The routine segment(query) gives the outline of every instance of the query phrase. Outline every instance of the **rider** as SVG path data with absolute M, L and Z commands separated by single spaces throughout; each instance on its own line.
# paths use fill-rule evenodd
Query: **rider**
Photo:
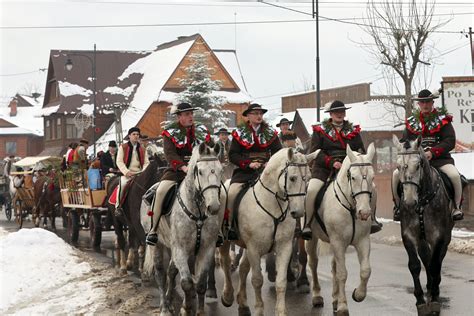
M 232 135 L 233 137 L 229 153 L 229 160 L 237 166 L 232 175 L 228 199 L 229 219 L 232 219 L 232 211 L 235 198 L 242 187 L 246 183 L 255 181 L 271 156 L 283 147 L 282 146 L 278 137 L 278 132 L 268 125 L 263 119 L 263 114 L 268 111 L 258 104 L 250 104 L 246 110 L 241 114 L 248 118 L 248 122 L 243 124 L 233 131 Z M 228 235 L 228 240 L 234 240 L 238 238 L 234 227 L 231 226 Z
M 230 132 L 225 128 L 221 128 L 214 134 L 219 137 L 218 138 L 217 142 L 215 143 L 220 145 L 220 150 L 218 156 L 220 162 L 223 163 L 228 163 L 229 161 L 229 153 L 231 142 L 229 139 Z
M 121 203 L 123 192 L 128 182 L 136 175 L 144 171 L 150 163 L 144 149 L 139 143 L 140 131 L 139 127 L 133 127 L 128 130 L 128 135 L 129 141 L 121 145 L 118 150 L 116 162 L 118 168 L 122 174 L 118 187 L 118 192 L 116 200 L 116 206 L 115 215 L 119 217 L 124 215 Z
M 278 124 L 276 124 L 276 128 L 280 128 L 280 132 L 278 135 L 283 146 L 284 147 L 288 147 L 286 146 L 285 146 L 283 140 L 283 136 L 288 133 L 295 133 L 290 129 L 290 125 L 294 122 L 290 121 L 286 118 L 282 118 Z M 297 136 L 295 139 L 295 146 L 293 146 L 297 151 L 302 152 L 303 150 L 304 149 L 300 139 Z
M 150 245 L 155 245 L 158 241 L 158 227 L 162 211 L 162 205 L 166 195 L 170 188 L 184 179 L 188 170 L 187 164 L 192 154 L 193 147 L 205 142 L 211 145 L 212 143 L 211 136 L 207 128 L 201 124 L 194 124 L 193 112 L 197 110 L 188 103 L 179 103 L 176 108 L 172 108 L 171 113 L 176 115 L 176 121 L 166 127 L 162 134 L 163 138 L 163 143 L 164 155 L 170 166 L 163 175 L 156 190 L 152 205 L 153 217 L 153 226 L 146 237 L 146 243 Z
M 306 198 L 306 224 L 302 232 L 302 238 L 308 240 L 312 238 L 311 225 L 310 225 L 314 212 L 316 198 L 319 192 L 333 172 L 337 172 L 341 167 L 346 154 L 346 146 L 349 145 L 352 150 L 365 154 L 365 148 L 360 133 L 361 130 L 359 125 L 354 125 L 350 122 L 344 119 L 346 115 L 346 110 L 351 108 L 345 106 L 343 102 L 335 100 L 325 112 L 329 112 L 330 118 L 323 121 L 321 125 L 317 125 L 313 126 L 313 133 L 311 143 L 311 152 L 321 149 L 320 153 L 314 161 L 312 167 L 312 177 L 309 183 Z M 372 222 L 371 233 L 377 232 L 381 230 L 381 225 L 376 222 L 374 217 Z
M 110 174 L 113 174 L 117 172 L 117 145 L 116 141 L 112 140 L 113 141 L 110 141 L 108 146 L 109 150 L 102 155 L 100 157 L 100 163 L 102 172 L 102 176 L 105 177 Z
M 412 116 L 406 120 L 406 127 L 403 134 L 402 141 L 413 140 L 421 135 L 421 146 L 424 148 L 425 156 L 429 161 L 430 165 L 440 170 L 448 176 L 454 188 L 454 200 L 455 204 L 452 213 L 453 220 L 463 220 L 463 213 L 461 209 L 462 191 L 462 185 L 460 175 L 458 171 L 454 165 L 454 161 L 449 152 L 455 147 L 456 138 L 454 129 L 451 123 L 453 117 L 447 114 L 446 108 L 434 109 L 434 99 L 439 97 L 434 95 L 428 90 L 424 89 L 419 92 L 418 97 L 413 99 L 418 101 L 419 109 L 413 111 Z M 392 185 L 392 192 L 394 200 L 394 220 L 399 222 L 400 218 L 399 204 L 400 200 L 397 189 L 400 181 L 398 169 L 393 172 Z

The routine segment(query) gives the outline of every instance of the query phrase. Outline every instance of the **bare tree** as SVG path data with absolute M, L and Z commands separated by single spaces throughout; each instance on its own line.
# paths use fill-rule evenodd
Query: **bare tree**
M 425 68 L 420 74 L 419 68 L 432 65 L 434 57 L 434 46 L 427 41 L 432 32 L 447 24 L 449 20 L 433 22 L 433 15 L 436 1 L 428 0 L 419 1 L 411 0 L 407 2 L 383 0 L 369 0 L 367 6 L 367 14 L 365 18 L 365 25 L 361 28 L 372 37 L 373 43 L 362 43 L 363 46 L 381 66 L 388 87 L 398 90 L 397 78 L 401 79 L 403 85 L 402 89 L 405 100 L 405 117 L 411 115 L 412 109 L 412 90 L 416 84 L 428 83 L 430 79 L 426 79 L 433 70 Z M 424 76 L 424 79 L 414 79 L 419 75 Z

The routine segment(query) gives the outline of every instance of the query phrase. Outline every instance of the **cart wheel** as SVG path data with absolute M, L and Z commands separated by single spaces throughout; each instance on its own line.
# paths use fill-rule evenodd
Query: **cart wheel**
M 68 215 L 68 234 L 69 240 L 71 244 L 76 245 L 78 244 L 79 230 L 79 215 L 76 210 L 70 209 Z
M 21 229 L 23 224 L 23 217 L 21 205 L 21 201 L 20 200 L 16 200 L 15 205 L 15 220 L 17 224 L 19 229 Z
M 12 213 L 12 206 L 10 201 L 7 201 L 5 204 L 5 214 L 8 221 L 11 221 Z
M 94 250 L 99 251 L 100 251 L 100 247 L 102 234 L 101 215 L 95 212 L 90 214 L 89 219 L 89 228 L 90 232 L 91 246 Z

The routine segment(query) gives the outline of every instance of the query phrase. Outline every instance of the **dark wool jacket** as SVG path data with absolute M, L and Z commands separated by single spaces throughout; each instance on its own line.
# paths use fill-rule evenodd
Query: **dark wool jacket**
M 234 171 L 231 179 L 231 183 L 244 183 L 258 179 L 259 171 L 249 168 L 249 164 L 254 161 L 267 162 L 272 155 L 282 148 L 282 146 L 278 137 L 278 132 L 265 123 L 262 124 L 257 135 L 247 122 L 232 132 L 233 137 L 230 148 L 229 155 L 229 160 L 238 167 Z
M 454 164 L 454 160 L 449 153 L 455 147 L 456 141 L 455 132 L 451 122 L 453 117 L 445 113 L 441 113 L 434 109 L 430 114 L 424 115 L 418 111 L 414 111 L 413 115 L 406 120 L 406 126 L 401 141 L 412 140 L 416 139 L 420 134 L 422 139 L 421 145 L 424 149 L 431 151 L 432 155 L 430 162 L 431 165 L 437 168 L 447 164 Z
M 111 168 L 115 170 L 118 170 L 116 163 L 117 153 L 116 151 L 114 159 L 113 159 L 111 154 L 108 150 L 107 152 L 103 154 L 100 158 L 100 168 L 101 166 L 102 175 L 104 176 L 109 173 L 110 173 L 109 169 Z
M 218 143 L 220 147 L 219 151 L 218 158 L 221 163 L 227 163 L 229 160 L 229 152 L 231 144 L 231 141 L 228 139 L 224 144 L 221 140 L 217 140 L 216 143 L 217 145 Z
M 200 124 L 194 125 L 189 128 L 185 128 L 178 123 L 174 123 L 162 132 L 163 140 L 163 146 L 165 158 L 170 166 L 164 173 L 161 180 L 170 180 L 180 182 L 185 178 L 186 174 L 181 170 L 178 169 L 187 164 L 191 156 L 194 146 L 198 145 L 205 141 L 209 146 L 214 146 L 209 132 L 205 126 Z
M 346 155 L 346 148 L 348 144 L 352 150 L 365 154 L 365 148 L 360 133 L 361 130 L 359 125 L 353 125 L 349 121 L 344 121 L 341 131 L 339 132 L 333 127 L 331 119 L 326 119 L 319 125 L 313 126 L 313 132 L 310 153 L 320 149 L 322 150 L 313 162 L 311 170 L 312 172 L 312 178 L 316 178 L 325 182 L 330 175 L 332 168 L 334 162 L 338 161 L 342 162 Z

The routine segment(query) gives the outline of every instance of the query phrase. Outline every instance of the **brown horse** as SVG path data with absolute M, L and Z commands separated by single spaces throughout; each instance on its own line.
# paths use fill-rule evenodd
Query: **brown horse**
M 35 222 L 35 226 L 39 227 L 41 219 L 43 217 L 43 226 L 46 227 L 47 225 L 47 218 L 49 217 L 51 224 L 51 230 L 56 231 L 55 221 L 55 217 L 59 214 L 62 207 L 60 189 L 58 185 L 54 181 L 55 174 L 51 172 L 46 175 L 39 177 L 33 186 L 34 190 L 34 200 L 35 206 L 33 210 L 34 217 L 36 218 Z

